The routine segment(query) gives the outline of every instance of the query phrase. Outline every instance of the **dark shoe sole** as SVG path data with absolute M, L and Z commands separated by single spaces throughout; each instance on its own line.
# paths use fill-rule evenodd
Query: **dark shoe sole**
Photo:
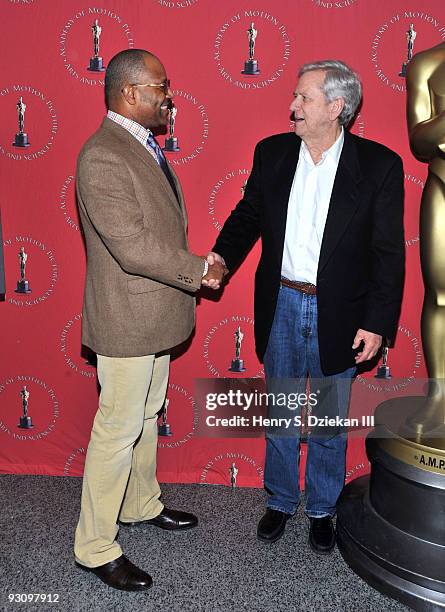
M 89 568 L 75 561 L 75 565 L 79 568 L 86 572 L 93 574 L 99 579 L 107 586 L 114 589 L 129 592 L 140 592 L 149 590 L 153 585 L 153 581 L 150 585 L 142 587 L 130 588 L 115 586 L 110 585 L 99 576 L 92 570 L 95 568 Z
M 331 548 L 327 549 L 321 549 L 317 548 L 309 539 L 309 543 L 310 547 L 315 553 L 323 555 L 328 555 L 332 553 L 334 551 L 335 547 L 335 541 Z
M 160 525 L 153 524 L 147 521 L 129 522 L 124 522 L 118 521 L 120 526 L 131 527 L 138 527 L 144 525 L 146 526 L 159 528 L 168 531 L 184 531 L 192 529 L 198 527 L 198 524 L 192 525 L 173 527 L 167 527 Z
M 263 542 L 269 543 L 273 543 L 277 541 L 284 535 L 286 524 L 285 524 L 281 532 L 280 532 L 275 536 L 270 538 L 268 537 L 264 537 L 257 533 L 257 539 Z
M 257 535 L 257 539 L 263 542 L 269 543 L 273 543 L 279 540 L 284 534 L 284 529 L 283 532 L 272 538 L 267 538 L 263 537 L 258 534 Z

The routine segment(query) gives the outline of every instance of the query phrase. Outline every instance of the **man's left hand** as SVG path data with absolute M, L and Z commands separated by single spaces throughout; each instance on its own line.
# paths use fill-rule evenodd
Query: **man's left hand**
M 355 349 L 359 347 L 361 341 L 364 342 L 363 350 L 355 355 L 355 362 L 358 364 L 373 358 L 377 353 L 382 343 L 382 336 L 362 329 L 359 329 L 356 334 L 352 348 Z
M 210 263 L 208 267 L 208 271 L 206 275 L 202 278 L 202 285 L 210 288 L 214 290 L 219 289 L 222 283 L 225 276 L 227 275 L 228 271 L 225 265 L 224 265 L 218 261 L 214 261 L 214 263 Z

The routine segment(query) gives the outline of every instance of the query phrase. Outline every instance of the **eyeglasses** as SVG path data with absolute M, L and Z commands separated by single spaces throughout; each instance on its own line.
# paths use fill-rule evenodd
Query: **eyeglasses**
M 134 83 L 130 85 L 134 87 L 140 86 L 145 87 L 147 86 L 150 87 L 156 87 L 162 89 L 163 93 L 167 95 L 169 91 L 170 87 L 170 80 L 166 79 L 163 83 L 159 84 L 147 83 L 144 84 Z

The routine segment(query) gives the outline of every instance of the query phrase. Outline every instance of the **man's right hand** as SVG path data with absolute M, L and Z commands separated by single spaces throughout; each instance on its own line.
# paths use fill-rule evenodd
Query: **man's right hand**
M 213 259 L 213 263 L 210 262 L 208 257 L 207 260 L 209 264 L 207 273 L 202 279 L 202 285 L 209 287 L 215 290 L 219 289 L 222 283 L 223 278 L 228 272 L 226 266 L 222 263 Z

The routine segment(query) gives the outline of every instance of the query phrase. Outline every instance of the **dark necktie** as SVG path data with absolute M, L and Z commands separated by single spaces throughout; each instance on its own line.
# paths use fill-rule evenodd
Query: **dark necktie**
M 147 145 L 151 147 L 155 153 L 157 161 L 168 181 L 179 203 L 179 198 L 173 178 L 168 166 L 166 159 L 161 148 L 152 133 L 150 131 L 147 141 Z

